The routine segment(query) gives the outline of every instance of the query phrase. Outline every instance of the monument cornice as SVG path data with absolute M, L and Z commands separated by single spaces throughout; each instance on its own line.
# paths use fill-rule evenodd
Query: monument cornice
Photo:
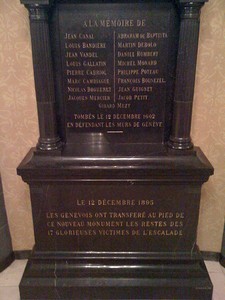
M 25 5 L 25 6 L 28 5 L 36 5 L 51 6 L 53 4 L 54 0 L 21 0 L 21 3 Z
M 73 3 L 80 2 L 96 2 L 98 1 L 90 1 L 86 0 L 82 1 L 70 0 L 64 1 L 66 0 L 21 0 L 21 3 L 25 5 L 39 5 L 50 6 L 54 3 L 66 2 L 70 3 L 75 2 Z M 174 0 L 178 5 L 181 4 L 190 3 L 197 4 L 195 3 L 200 3 L 205 4 L 203 3 L 208 2 L 208 0 Z M 116 0 L 118 1 L 114 1 L 115 2 L 130 2 L 128 1 L 120 1 Z M 102 0 L 98 2 L 105 2 Z M 112 2 L 114 2 L 113 1 L 109 1 Z M 149 1 L 144 1 L 147 2 Z M 106 2 L 108 1 L 104 1 Z M 131 2 L 133 2 L 132 0 Z M 167 2 L 166 0 L 165 2 Z

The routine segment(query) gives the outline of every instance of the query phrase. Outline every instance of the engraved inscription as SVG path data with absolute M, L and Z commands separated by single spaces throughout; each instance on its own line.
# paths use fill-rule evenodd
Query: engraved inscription
M 66 112 L 66 127 L 69 132 L 131 132 L 137 132 L 147 130 L 155 134 L 158 141 L 162 141 L 165 125 L 165 114 L 166 98 L 169 93 L 168 85 L 171 89 L 172 71 L 168 73 L 168 65 L 170 58 L 170 47 L 174 47 L 170 41 L 173 29 L 170 23 L 169 14 L 165 9 L 159 23 L 156 13 L 151 13 L 151 3 L 145 3 L 141 12 L 137 9 L 136 4 L 128 5 L 124 4 L 124 15 L 122 19 L 116 5 L 114 10 L 107 11 L 102 4 L 103 10 L 96 13 L 96 6 L 87 13 L 82 4 L 66 6 L 60 12 L 64 21 L 60 26 L 61 30 L 60 36 L 63 69 L 64 97 Z M 116 114 L 131 115 L 138 114 L 138 118 L 131 120 L 127 118 L 114 118 Z M 81 11 L 76 19 L 71 17 L 74 9 Z M 153 116 L 149 119 L 144 118 L 146 114 Z M 87 115 L 91 115 L 91 119 L 84 119 Z
M 91 200 L 77 199 L 75 201 L 76 211 L 72 212 L 67 211 L 57 212 L 46 212 L 46 228 L 48 236 L 108 236 L 158 236 L 162 237 L 177 236 L 183 236 L 183 230 L 185 218 L 185 213 L 178 211 L 157 211 L 154 207 L 154 200 L 145 199 L 135 200 L 126 199 L 122 200 L 106 199 Z M 80 211 L 78 207 L 86 207 L 85 212 Z M 112 207 L 120 207 L 119 211 L 114 211 Z

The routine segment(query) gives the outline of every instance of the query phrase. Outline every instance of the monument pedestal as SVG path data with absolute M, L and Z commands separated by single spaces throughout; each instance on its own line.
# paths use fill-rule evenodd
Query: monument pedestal
M 199 148 L 178 156 L 162 148 L 161 156 L 147 155 L 154 149 L 149 145 L 113 145 L 104 144 L 81 144 L 73 149 L 73 158 L 65 148 L 61 156 L 53 156 L 49 157 L 36 155 L 33 148 L 18 168 L 18 173 L 30 186 L 36 245 L 29 261 L 20 285 L 21 299 L 66 299 L 190 299 L 212 299 L 212 286 L 203 261 L 196 246 L 196 233 L 198 220 L 201 186 L 214 171 Z M 138 151 L 141 155 L 134 155 Z

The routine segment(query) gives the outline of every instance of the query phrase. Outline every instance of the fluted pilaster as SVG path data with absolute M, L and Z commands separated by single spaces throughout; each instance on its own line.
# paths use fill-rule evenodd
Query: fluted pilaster
M 31 4 L 33 5 L 26 5 L 29 12 L 33 59 L 33 63 L 35 84 L 38 113 L 40 135 L 37 146 L 37 149 L 43 151 L 49 151 L 59 149 L 61 145 L 60 139 L 57 133 L 56 111 L 55 104 L 55 98 L 54 83 L 51 50 L 48 19 L 48 13 L 49 5 Z
M 180 31 L 176 75 L 175 90 L 173 108 L 173 117 L 172 130 L 169 142 L 169 146 L 174 149 L 178 149 L 182 150 L 191 149 L 193 146 L 190 135 L 194 89 L 196 66 L 198 43 L 200 10 L 203 4 L 203 1 L 187 2 L 182 1 L 180 4 Z

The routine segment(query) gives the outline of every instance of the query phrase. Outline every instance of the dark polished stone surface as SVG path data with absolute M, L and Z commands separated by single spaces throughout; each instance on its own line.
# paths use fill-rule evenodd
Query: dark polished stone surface
M 34 154 L 34 149 L 30 152 L 18 168 L 18 172 L 30 186 L 36 245 L 20 285 L 22 299 L 62 299 L 205 299 L 211 299 L 212 287 L 203 263 L 195 244 L 199 209 L 201 184 L 213 173 L 212 167 L 199 148 L 178 157 L 163 147 L 161 156 L 148 155 L 151 145 L 142 146 L 141 155 L 136 156 L 138 144 L 135 148 L 125 144 L 109 148 L 107 144 L 100 149 L 97 145 L 88 143 L 73 147 L 73 157 L 69 154 L 71 150 L 64 149 L 62 156 L 47 157 Z M 112 200 L 132 200 L 134 204 L 112 205 Z M 139 219 L 136 215 L 128 216 L 119 214 L 124 213 L 139 213 Z M 138 204 L 142 200 L 143 205 Z
M 14 257 L 12 247 L 11 237 L 9 229 L 8 223 L 5 206 L 3 190 L 1 176 L 0 179 L 0 272 L 2 271 L 10 265 L 14 259 Z
M 211 165 L 200 149 L 196 147 L 195 151 L 189 151 L 181 153 L 177 151 L 166 150 L 166 147 L 148 144 L 110 144 L 78 143 L 80 144 L 66 146 L 61 156 L 43 156 L 35 154 L 35 149 L 31 149 L 18 168 L 18 174 L 22 176 L 23 180 L 29 183 L 51 177 L 56 180 L 65 177 L 65 181 L 69 180 L 98 179 L 118 179 L 119 182 L 123 178 L 126 180 L 132 179 L 157 181 L 159 178 L 168 182 L 173 181 L 200 183 L 207 181 L 209 176 L 213 174 L 213 170 Z M 157 150 L 160 155 L 155 156 Z
M 221 265 L 225 267 L 225 223 L 224 225 L 223 239 L 222 243 L 221 252 L 220 261 Z
M 152 254 L 150 254 L 144 259 L 139 258 L 138 254 L 134 254 L 132 259 L 122 258 L 114 256 L 112 259 L 84 259 L 68 258 L 64 257 L 53 260 L 34 259 L 29 262 L 26 268 L 20 287 L 21 295 L 22 299 L 61 299 L 65 300 L 74 299 L 96 300 L 103 299 L 169 299 L 178 300 L 182 299 L 197 300 L 207 300 L 211 299 L 212 289 L 212 285 L 206 270 L 204 263 L 201 259 L 196 249 L 193 249 L 193 255 L 187 254 L 182 255 L 178 253 L 173 257 L 166 254 L 160 256 Z
M 77 1 L 21 0 L 29 9 L 40 135 L 37 147 L 31 149 L 16 171 L 29 184 L 34 225 L 35 247 L 20 284 L 21 300 L 64 299 L 98 299 L 211 300 L 212 286 L 196 244 L 201 187 L 213 173 L 213 168 L 199 148 L 194 148 L 190 134 L 198 40 L 200 10 L 205 1 Z
M 41 251 L 74 251 L 72 250 L 83 251 L 133 252 L 137 251 L 148 252 L 191 251 L 196 240 L 196 231 L 198 219 L 201 183 L 211 174 L 212 170 L 210 165 L 198 148 L 196 155 L 178 157 L 167 154 L 156 159 L 154 156 L 145 156 L 134 157 L 131 150 L 129 156 L 112 155 L 106 154 L 97 155 L 85 156 L 61 157 L 55 157 L 46 161 L 44 157 L 34 156 L 30 153 L 31 160 L 21 165 L 18 170 L 23 179 L 30 184 L 36 242 L 36 250 Z

